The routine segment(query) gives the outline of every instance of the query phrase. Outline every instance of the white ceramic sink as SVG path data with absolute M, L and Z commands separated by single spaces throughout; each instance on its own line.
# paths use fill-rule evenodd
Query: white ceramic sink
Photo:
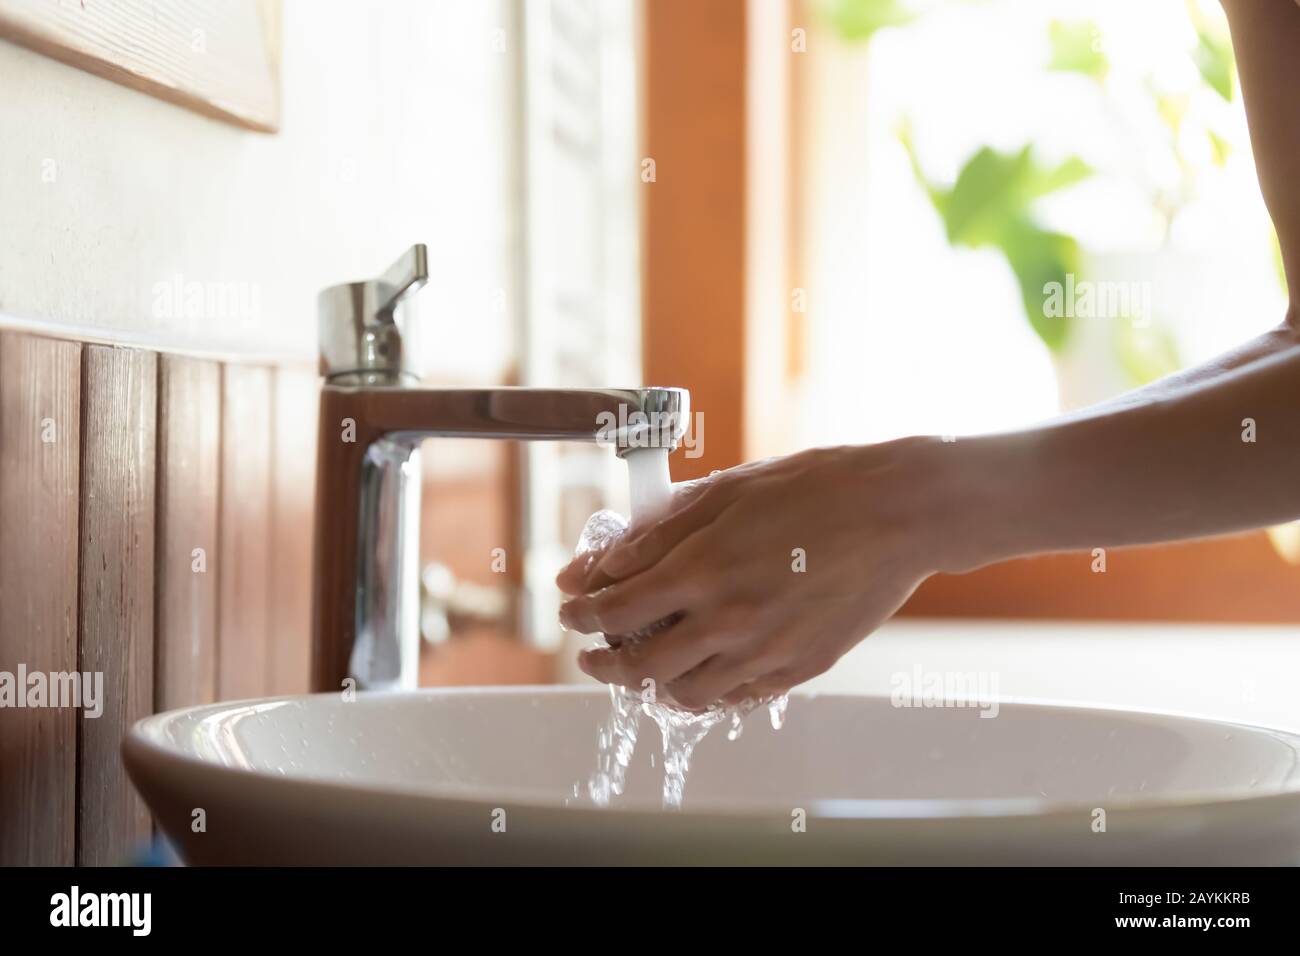
M 744 734 L 733 743 L 719 727 L 696 750 L 681 811 L 662 811 L 658 729 L 645 718 L 625 795 L 610 808 L 596 808 L 585 797 L 598 731 L 611 706 L 603 688 L 544 687 L 434 690 L 343 699 L 335 694 L 204 706 L 152 716 L 136 724 L 123 746 L 131 777 L 186 860 L 196 863 L 707 863 L 986 864 L 1023 863 L 1213 864 L 1300 863 L 1300 737 L 1279 731 L 1159 714 L 1007 702 L 991 720 L 975 708 L 894 708 L 887 697 L 792 696 L 786 727 L 774 732 L 761 711 L 750 716 Z M 1095 832 L 1099 809 L 1105 811 L 1105 832 Z M 800 810 L 806 817 L 806 832 L 795 832 Z

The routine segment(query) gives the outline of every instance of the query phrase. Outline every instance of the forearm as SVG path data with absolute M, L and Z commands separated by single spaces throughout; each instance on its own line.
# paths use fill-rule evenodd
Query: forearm
M 1178 372 L 1136 389 L 1118 395 L 1099 403 L 1076 410 L 1053 421 L 1058 422 L 1085 417 L 1142 404 L 1153 399 L 1170 397 L 1190 387 L 1210 384 L 1235 371 L 1269 359 L 1300 341 L 1300 324 L 1293 310 L 1283 324 L 1199 365 Z
M 1025 431 L 927 445 L 919 454 L 929 463 L 922 468 L 939 486 L 934 569 L 958 572 L 1012 557 L 1046 552 L 1142 544 L 1234 532 L 1300 517 L 1300 336 L 1285 330 L 1269 335 L 1266 348 L 1237 364 L 1192 376 Z

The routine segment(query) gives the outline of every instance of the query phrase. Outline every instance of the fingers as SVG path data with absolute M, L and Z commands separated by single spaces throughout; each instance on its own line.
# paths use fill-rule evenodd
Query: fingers
M 672 700 L 686 709 L 698 711 L 725 700 L 728 694 L 749 683 L 755 676 L 755 662 L 743 656 L 728 654 L 717 654 L 668 684 L 667 691 Z
M 703 583 L 689 575 L 674 573 L 671 567 L 658 566 L 631 579 L 616 583 L 593 594 L 574 597 L 560 607 L 560 621 L 564 627 L 583 633 L 631 634 L 649 627 L 677 612 L 690 609 Z
M 644 690 L 648 679 L 660 698 L 692 711 L 701 711 L 715 705 L 731 705 L 774 698 L 829 669 L 839 655 L 823 648 L 813 653 L 800 652 L 813 640 L 813 634 L 800 634 L 797 639 L 768 642 L 766 650 L 757 650 L 762 639 L 737 630 L 720 630 L 715 623 L 706 626 L 707 617 L 688 618 L 668 630 L 645 639 L 625 643 L 621 647 L 586 650 L 579 657 L 580 667 L 598 680 Z
M 596 549 L 576 556 L 557 574 L 556 583 L 558 588 L 565 593 L 575 595 L 589 593 L 608 586 L 615 581 L 601 566 L 601 560 L 616 543 L 617 539 Z M 710 485 L 709 479 L 698 479 L 674 485 L 672 498 L 667 514 L 672 514 L 684 508 L 699 498 Z M 625 539 L 636 538 L 643 529 L 635 524 L 625 535 Z
M 734 685 L 714 699 L 724 705 L 735 705 L 750 701 L 763 701 L 788 693 L 791 689 L 828 671 L 840 657 L 834 648 L 818 647 L 816 632 L 805 631 L 788 636 L 784 651 L 777 649 L 768 654 L 768 665 L 758 664 L 749 668 L 750 672 L 760 675 Z M 704 693 L 713 693 L 715 688 L 711 686 L 700 689 Z M 695 688 L 686 688 L 683 692 L 689 696 L 694 692 Z
M 701 484 L 702 490 L 692 496 L 687 504 L 640 532 L 628 535 L 613 544 L 596 563 L 592 573 L 602 573 L 613 579 L 626 579 L 654 566 L 697 531 L 714 521 L 734 500 L 733 493 L 722 483 Z
M 725 706 L 737 705 L 750 701 L 763 701 L 787 693 L 794 685 L 778 675 L 769 675 L 741 685 L 722 695 L 720 702 Z
M 691 670 L 712 656 L 724 646 L 724 637 L 693 619 L 687 618 L 667 630 L 645 639 L 625 642 L 619 648 L 596 648 L 580 652 L 578 663 L 583 671 L 600 681 L 639 689 L 645 687 L 644 681 L 651 680 L 657 693 L 668 686 L 674 679 Z
M 605 574 L 594 574 L 600 560 L 608 550 L 608 546 L 578 555 L 558 573 L 556 580 L 557 587 L 564 593 L 574 595 L 584 594 L 607 586 L 614 581 Z
M 800 645 L 797 640 L 791 640 L 788 618 L 759 622 L 747 615 L 738 615 L 733 619 L 744 624 L 739 640 L 728 642 L 725 650 L 675 680 L 668 689 L 672 699 L 692 711 L 718 704 L 731 704 L 783 692 L 798 681 L 787 679 L 789 669 L 796 665 Z

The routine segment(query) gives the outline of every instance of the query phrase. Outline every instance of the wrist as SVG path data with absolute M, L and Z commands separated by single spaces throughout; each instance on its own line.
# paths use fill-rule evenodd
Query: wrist
M 1029 481 L 1030 450 L 1007 436 L 981 436 L 955 439 L 926 436 L 905 440 L 903 478 L 911 504 L 910 538 L 915 541 L 927 573 L 963 573 L 1026 553 L 1028 547 L 1020 538 L 1022 508 L 1027 499 L 1025 482 Z

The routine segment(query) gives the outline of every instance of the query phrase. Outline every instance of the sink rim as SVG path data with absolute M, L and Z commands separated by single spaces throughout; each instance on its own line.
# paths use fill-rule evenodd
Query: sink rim
M 159 739 L 164 725 L 201 711 L 215 713 L 251 707 L 338 697 L 339 690 L 318 693 L 282 695 L 194 705 L 147 716 L 132 724 L 120 747 L 130 775 L 140 789 L 140 776 L 151 773 L 150 766 L 163 765 L 171 771 L 280 790 L 326 790 L 340 798 L 416 800 L 470 808 L 492 803 L 521 810 L 571 815 L 590 814 L 621 819 L 665 822 L 665 817 L 694 821 L 771 821 L 772 809 L 755 804 L 728 811 L 715 802 L 674 811 L 627 805 L 596 806 L 588 802 L 567 805 L 526 790 L 508 794 L 489 788 L 442 789 L 425 785 L 416 787 L 288 774 L 215 762 Z M 808 801 L 807 816 L 829 823 L 928 824 L 1025 819 L 1049 821 L 1088 812 L 1093 801 L 1072 801 L 1050 798 L 959 798 L 922 799 L 840 798 Z M 998 697 L 999 707 L 1165 719 L 1266 734 L 1293 747 L 1300 765 L 1300 732 L 1170 711 L 1057 701 L 1025 697 Z M 1144 815 L 1300 799 L 1299 775 L 1280 789 L 1261 792 L 1189 793 L 1179 797 L 1107 798 L 1106 814 Z M 406 697 L 473 697 L 522 695 L 608 697 L 604 686 L 550 684 L 429 687 L 406 691 L 359 692 L 359 699 Z M 792 691 L 791 704 L 818 699 L 889 701 L 889 695 Z M 871 812 L 905 805 L 929 810 L 915 813 Z M 862 811 L 826 813 L 824 805 L 832 802 Z

